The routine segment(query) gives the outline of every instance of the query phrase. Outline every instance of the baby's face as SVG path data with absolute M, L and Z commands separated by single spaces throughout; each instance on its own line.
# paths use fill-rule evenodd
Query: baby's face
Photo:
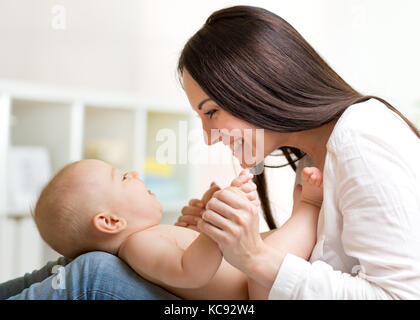
M 160 222 L 162 206 L 157 200 L 155 195 L 151 191 L 146 189 L 145 183 L 139 179 L 137 172 L 122 173 L 117 169 L 102 161 L 90 159 L 81 161 L 77 165 L 77 169 L 73 173 L 84 180 L 90 194 L 95 193 L 93 198 L 96 203 L 93 204 L 97 210 L 108 210 L 124 217 L 131 225 L 144 223 L 146 220 Z

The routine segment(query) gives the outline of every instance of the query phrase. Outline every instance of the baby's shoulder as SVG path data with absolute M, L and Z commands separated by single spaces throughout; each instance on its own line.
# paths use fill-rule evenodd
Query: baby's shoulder
M 132 242 L 146 242 L 149 244 L 155 242 L 166 242 L 168 241 L 174 243 L 174 244 L 183 248 L 187 247 L 199 234 L 199 233 L 193 230 L 186 228 L 172 225 L 160 224 L 148 228 L 144 230 L 137 232 L 131 236 L 129 240 Z

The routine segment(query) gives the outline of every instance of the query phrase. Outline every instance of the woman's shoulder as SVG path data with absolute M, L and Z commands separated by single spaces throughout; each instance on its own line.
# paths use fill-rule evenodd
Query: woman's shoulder
M 403 127 L 408 127 L 404 120 L 396 113 L 388 108 L 385 104 L 378 100 L 372 98 L 367 101 L 349 106 L 340 117 L 334 129 L 334 131 L 342 129 L 363 130 L 380 130 L 387 127 L 390 123 L 405 126 Z
M 396 113 L 390 109 L 383 103 L 378 100 L 371 98 L 370 100 L 360 103 L 352 105 L 346 109 L 337 122 L 330 136 L 327 146 L 329 151 L 338 150 L 344 146 L 350 144 L 357 144 L 359 139 L 363 139 L 373 140 L 379 143 L 391 144 L 395 146 L 401 142 L 418 144 L 420 141 L 405 121 Z
M 352 127 L 362 127 L 367 125 L 369 127 L 374 127 L 385 122 L 395 122 L 404 126 L 408 127 L 405 121 L 395 112 L 389 108 L 382 102 L 376 99 L 372 98 L 367 101 L 349 106 L 343 114 L 339 121 L 341 121 L 343 125 L 347 125 L 350 123 Z

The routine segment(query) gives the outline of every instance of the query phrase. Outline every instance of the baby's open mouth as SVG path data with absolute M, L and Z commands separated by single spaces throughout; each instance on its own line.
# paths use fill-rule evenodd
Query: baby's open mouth
M 149 190 L 146 191 L 150 194 L 150 195 L 155 196 L 155 194 Z

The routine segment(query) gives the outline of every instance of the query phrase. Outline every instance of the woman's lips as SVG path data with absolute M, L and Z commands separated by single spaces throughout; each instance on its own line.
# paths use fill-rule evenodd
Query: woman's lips
M 155 194 L 149 190 L 146 191 L 150 194 L 150 195 L 155 196 Z
M 235 140 L 234 141 L 234 142 L 230 144 L 230 147 L 233 152 L 233 154 L 236 154 L 241 148 L 242 150 L 242 146 L 244 142 L 243 139 L 237 139 Z
M 233 143 L 231 143 L 229 147 L 232 151 L 233 155 L 234 156 L 239 160 L 241 165 L 243 168 L 248 167 L 254 167 L 255 165 L 255 159 L 251 158 L 247 160 L 247 156 L 248 152 L 245 151 L 245 147 L 244 146 L 245 142 L 243 138 L 239 138 L 241 139 L 235 139 Z

